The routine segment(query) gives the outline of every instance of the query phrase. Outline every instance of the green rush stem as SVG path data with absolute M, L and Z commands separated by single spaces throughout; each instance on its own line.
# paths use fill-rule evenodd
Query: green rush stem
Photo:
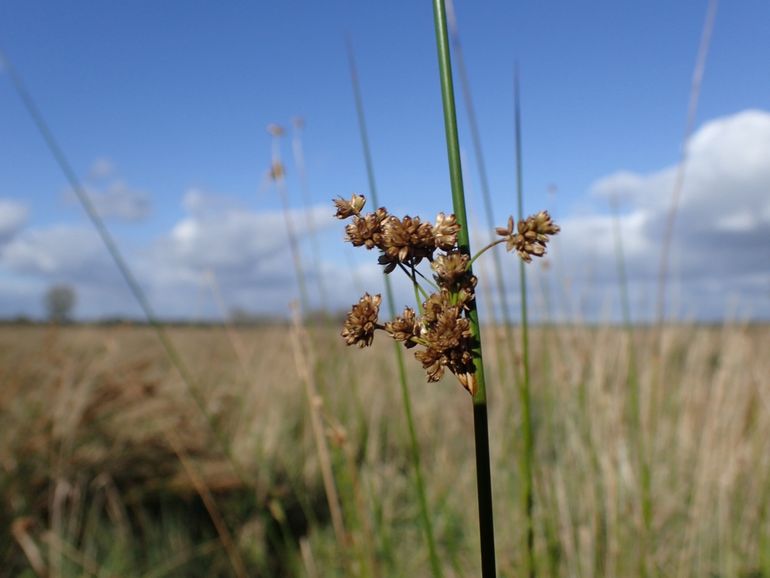
M 644 441 L 642 423 L 641 396 L 634 342 L 634 335 L 631 317 L 627 278 L 617 198 L 613 196 L 610 203 L 613 215 L 613 225 L 616 257 L 620 290 L 622 318 L 628 342 L 628 366 L 627 383 L 629 398 L 628 418 L 636 455 L 640 483 L 643 530 L 640 551 L 639 570 L 642 577 L 648 576 L 646 558 L 648 553 L 651 534 L 652 518 L 651 470 Z
M 425 297 L 427 301 L 428 296 L 422 289 L 413 277 L 412 279 L 417 307 L 420 315 L 423 315 L 423 308 L 420 296 L 421 292 Z
M 146 295 L 136 279 L 90 198 L 80 181 L 63 150 L 59 145 L 32 97 L 27 90 L 22 80 L 2 50 L 0 50 L 0 66 L 4 66 L 15 89 L 55 160 L 95 228 L 107 250 L 160 342 L 168 359 L 177 371 L 188 393 L 205 419 L 209 428 L 234 471 L 241 481 L 246 483 L 248 479 L 243 469 L 232 453 L 229 441 L 219 429 L 213 415 L 207 411 L 203 395 L 198 386 L 195 379 L 157 317 Z
M 440 288 L 433 281 L 417 269 L 415 268 L 414 270 L 416 274 L 422 278 L 425 281 L 434 289 L 439 292 Z
M 490 243 L 494 243 L 495 239 L 494 227 L 496 226 L 490 189 L 478 123 L 472 98 L 469 79 L 466 68 L 452 1 L 448 0 L 448 25 L 451 32 L 450 36 L 456 59 L 456 64 L 460 82 L 461 92 L 467 113 L 473 148 L 478 170 L 484 208 L 488 227 L 490 231 Z M 515 342 L 513 334 L 513 327 L 499 252 L 493 252 L 492 256 L 495 279 L 500 301 L 500 306 L 511 358 L 513 376 L 516 383 L 520 383 L 520 375 L 517 369 Z
M 468 271 L 472 267 L 473 263 L 483 254 L 487 251 L 496 246 L 502 243 L 507 241 L 507 238 L 503 238 L 501 239 L 495 240 L 491 242 L 483 248 L 470 259 L 468 266 Z
M 472 300 L 468 314 L 472 334 L 477 344 L 474 350 L 475 376 L 478 388 L 473 398 L 474 426 L 474 436 L 475 440 L 482 578 L 493 578 L 496 574 L 493 514 L 486 387 L 485 383 L 478 314 L 475 301 Z M 433 0 L 434 18 L 444 117 L 446 142 L 448 156 L 454 213 L 461 228 L 458 234 L 458 246 L 461 252 L 470 255 L 470 248 L 468 222 L 466 213 L 452 76 L 449 40 L 447 31 L 446 10 L 444 0 Z
M 520 401 L 522 408 L 522 422 L 524 451 L 521 457 L 522 489 L 521 497 L 525 512 L 526 528 L 525 527 L 527 562 L 526 566 L 528 577 L 533 578 L 536 574 L 534 540 L 534 521 L 533 517 L 534 501 L 533 471 L 534 467 L 534 431 L 531 414 L 530 371 L 526 274 L 524 261 L 519 259 L 519 269 L 521 305 L 522 353 L 523 379 L 520 384 Z M 514 74 L 515 133 L 517 206 L 520 220 L 524 218 L 523 203 L 523 174 L 518 64 Z
M 397 342 L 393 342 L 402 397 L 402 401 L 408 430 L 415 485 L 417 492 L 420 511 L 420 518 L 428 547 L 432 578 L 444 578 L 436 545 L 422 471 L 421 460 L 415 425 L 403 351 Z M 377 190 L 363 106 L 363 102 L 354 54 L 350 40 L 346 37 L 346 45 L 358 121 L 369 187 L 375 209 L 378 204 Z M 389 313 L 391 318 L 397 317 L 391 281 L 389 275 L 384 275 L 385 290 Z M 422 307 L 418 298 L 418 308 Z
M 412 263 L 410 271 L 403 264 L 399 263 L 400 268 L 407 274 L 412 282 L 414 290 L 417 307 L 422 315 L 422 304 L 420 298 L 421 294 L 426 300 L 430 297 L 425 290 L 421 286 L 417 280 L 416 275 L 416 269 Z

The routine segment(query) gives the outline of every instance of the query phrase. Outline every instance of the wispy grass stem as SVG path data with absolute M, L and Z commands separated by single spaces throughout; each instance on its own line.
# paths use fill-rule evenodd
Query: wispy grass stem
M 247 482 L 247 476 L 232 453 L 230 444 L 217 425 L 213 416 L 206 407 L 203 395 L 194 377 L 180 355 L 154 311 L 145 293 L 134 276 L 113 238 L 65 154 L 21 78 L 3 51 L 0 49 L 0 66 L 4 67 L 15 89 L 55 160 L 94 227 L 123 278 L 140 307 L 148 323 L 152 328 L 161 344 L 167 357 L 178 373 L 189 395 L 206 421 L 209 428 L 235 473 L 243 483 Z
M 519 260 L 522 345 L 522 377 L 519 388 L 522 417 L 522 437 L 524 449 L 521 455 L 521 473 L 522 481 L 521 498 L 525 516 L 526 571 L 528 576 L 532 577 L 536 576 L 534 538 L 534 487 L 533 480 L 534 458 L 534 432 L 532 420 L 530 383 L 529 338 L 526 274 L 524 261 Z M 520 104 L 519 75 L 517 64 L 514 73 L 514 98 L 517 207 L 519 219 L 524 219 L 523 200 L 523 175 Z

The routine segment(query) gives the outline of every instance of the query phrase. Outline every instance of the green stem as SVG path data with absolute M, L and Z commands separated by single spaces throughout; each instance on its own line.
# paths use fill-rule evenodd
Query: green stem
M 414 420 L 403 352 L 398 343 L 394 341 L 394 350 L 396 359 L 403 406 L 408 430 L 415 485 L 417 492 L 420 511 L 420 518 L 428 548 L 431 571 L 433 578 L 444 578 L 435 541 L 422 472 L 421 459 Z M 377 189 L 363 107 L 363 103 L 353 51 L 350 41 L 346 39 L 351 78 L 354 93 L 357 115 L 368 178 L 369 188 L 374 206 L 378 207 Z M 396 318 L 396 311 L 391 280 L 388 275 L 384 275 L 385 291 L 390 317 Z M 422 307 L 418 298 L 418 308 Z
M 419 285 L 415 282 L 413 281 L 414 292 L 415 300 L 419 314 L 421 317 L 423 314 L 423 308 L 422 303 L 420 297 L 419 289 L 420 289 Z
M 448 24 L 456 61 L 456 65 L 459 76 L 461 92 L 467 113 L 468 121 L 479 177 L 486 220 L 490 233 L 490 242 L 494 241 L 494 234 L 495 220 L 489 183 L 478 124 L 470 88 L 470 82 L 467 72 L 452 0 L 448 0 Z M 508 294 L 505 283 L 499 252 L 493 252 L 492 256 L 493 266 L 502 317 L 504 325 L 514 380 L 519 385 L 520 375 L 517 369 L 517 359 L 512 321 L 508 301 Z
M 487 251 L 496 246 L 502 243 L 507 241 L 507 238 L 501 238 L 490 243 L 483 248 L 472 257 L 468 264 L 468 270 L 470 270 L 474 262 L 483 254 Z
M 534 431 L 531 414 L 529 347 L 526 275 L 524 261 L 519 259 L 519 269 L 521 305 L 522 353 L 523 378 L 520 384 L 520 401 L 522 408 L 522 422 L 524 451 L 521 458 L 522 488 L 522 501 L 525 512 L 525 535 L 527 559 L 527 575 L 532 578 L 536 575 L 534 543 L 534 521 L 533 517 L 534 503 L 533 480 L 534 456 Z M 514 76 L 515 139 L 516 145 L 516 170 L 517 202 L 519 219 L 524 219 L 523 202 L 523 175 L 518 66 Z
M 474 434 L 475 442 L 482 574 L 483 578 L 493 578 L 496 574 L 491 478 L 488 429 L 487 397 L 477 308 L 474 300 L 468 313 L 472 334 L 477 344 L 474 350 L 475 376 L 477 384 L 477 389 L 473 397 L 474 425 Z M 444 116 L 445 130 L 454 212 L 461 228 L 458 234 L 458 246 L 461 252 L 471 255 L 468 222 L 466 213 L 452 76 L 450 52 L 444 0 L 434 0 L 434 17 Z
M 414 270 L 416 274 L 420 277 L 426 282 L 434 289 L 438 292 L 440 290 L 439 286 L 431 280 L 431 279 L 415 268 Z
M 643 525 L 643 534 L 641 538 L 639 568 L 642 578 L 648 574 L 646 561 L 651 533 L 652 517 L 651 472 L 643 435 L 640 385 L 638 375 L 636 353 L 634 346 L 634 332 L 631 318 L 629 294 L 617 199 L 612 196 L 611 201 L 611 207 L 613 215 L 613 227 L 617 265 L 620 289 L 622 318 L 628 342 L 628 363 L 627 384 L 629 397 L 627 415 L 631 437 L 634 445 L 639 476 L 641 497 L 641 509 Z
M 415 297 L 418 309 L 422 315 L 422 305 L 420 297 L 421 294 L 427 301 L 429 297 L 428 293 L 422 287 L 419 283 L 416 278 L 416 270 L 412 264 L 411 269 L 407 269 L 403 264 L 399 263 L 400 268 L 407 274 L 412 282 L 415 294 Z

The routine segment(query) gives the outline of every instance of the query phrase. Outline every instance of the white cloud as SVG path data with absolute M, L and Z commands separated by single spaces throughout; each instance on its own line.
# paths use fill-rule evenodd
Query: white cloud
M 696 315 L 709 317 L 722 313 L 730 296 L 752 307 L 754 313 L 770 317 L 770 305 L 766 291 L 757 291 L 755 279 L 758 274 L 770 286 L 770 113 L 750 110 L 707 122 L 690 138 L 684 185 L 676 221 L 671 263 L 670 285 L 678 286 L 684 305 Z M 586 280 L 586 271 L 591 270 L 592 282 L 606 285 L 611 292 L 617 281 L 613 221 L 608 209 L 609 201 L 616 195 L 623 208 L 621 218 L 622 241 L 628 274 L 641 301 L 644 292 L 652 310 L 663 233 L 670 206 L 677 166 L 673 165 L 647 174 L 620 171 L 597 180 L 589 190 L 593 198 L 602 201 L 593 214 L 562 218 L 562 234 L 558 241 L 562 260 L 573 278 Z M 595 265 L 585 268 L 586 258 Z
M 89 179 L 94 180 L 103 179 L 112 176 L 115 172 L 115 166 L 112 160 L 106 157 L 102 157 L 95 160 L 92 164 L 89 171 Z
M 735 304 L 755 316 L 770 318 L 770 136 L 770 113 L 748 111 L 706 123 L 690 140 L 687 170 L 671 259 L 671 309 L 702 319 L 717 318 L 731 311 Z M 183 216 L 149 245 L 128 251 L 127 259 L 160 315 L 217 317 L 223 314 L 211 295 L 210 278 L 215 280 L 227 308 L 240 307 L 253 312 L 282 315 L 288 312 L 288 303 L 299 298 L 284 214 L 279 210 L 257 211 L 231 198 L 191 188 L 182 199 Z M 608 197 L 618 194 L 622 200 L 619 221 L 633 309 L 637 319 L 653 316 L 662 233 L 669 206 L 676 166 L 669 166 L 645 174 L 625 170 L 596 180 L 588 193 L 594 208 L 558 218 L 562 231 L 549 251 L 550 271 L 536 265 L 529 267 L 532 290 L 552 292 L 553 316 L 600 320 L 618 317 L 618 281 L 614 219 L 609 210 Z M 29 297 L 31 285 L 43 289 L 53 282 L 71 282 L 79 293 L 79 312 L 86 316 L 137 312 L 136 305 L 97 236 L 90 229 L 63 226 L 20 230 L 26 211 L 20 204 L 0 200 L 0 239 L 4 230 L 8 239 L 0 256 L 0 267 L 16 276 L 15 299 L 23 308 L 40 301 Z M 333 210 L 326 203 L 306 211 L 294 208 L 289 215 L 299 238 L 313 306 L 320 304 L 319 274 L 332 309 L 347 309 L 363 291 L 382 292 L 382 276 L 374 253 L 343 246 L 343 224 L 332 217 Z M 411 287 L 395 276 L 399 304 L 411 303 Z M 517 267 L 508 267 L 510 304 L 516 303 Z M 308 236 L 307 217 L 312 219 L 318 232 L 317 242 Z M 533 307 L 544 311 L 544 295 L 534 294 Z M 100 191 L 109 192 L 116 181 L 111 175 Z M 349 254 L 357 261 L 344 261 Z
M 150 195 L 145 191 L 130 186 L 122 179 L 117 176 L 117 170 L 115 165 L 109 158 L 99 158 L 93 162 L 84 185 L 84 189 L 99 215 L 103 218 L 134 222 L 144 220 L 151 213 L 151 204 Z M 70 202 L 77 203 L 77 198 L 74 191 L 69 191 L 66 196 Z
M 150 214 L 151 206 L 149 196 L 146 192 L 130 188 L 125 182 L 116 179 L 100 191 L 91 189 L 89 196 L 99 214 L 104 218 L 110 218 L 128 221 L 139 221 L 145 218 Z
M 26 206 L 14 200 L 0 198 L 0 247 L 14 237 L 22 227 L 27 220 L 28 210 Z
M 81 227 L 65 226 L 55 226 L 42 229 L 29 229 L 16 236 L 6 247 L 3 253 L 3 264 L 19 273 L 71 280 L 92 276 L 109 264 L 108 257 L 101 241 L 93 230 Z

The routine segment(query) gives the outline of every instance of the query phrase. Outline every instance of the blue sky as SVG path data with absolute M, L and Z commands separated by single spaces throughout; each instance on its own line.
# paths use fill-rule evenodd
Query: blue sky
M 381 201 L 393 211 L 427 216 L 450 207 L 431 2 L 87 2 L 69 3 L 8 1 L 0 4 L 0 45 L 19 71 L 81 178 L 96 196 L 111 228 L 158 310 L 170 316 L 219 316 L 203 279 L 216 278 L 227 306 L 279 313 L 296 293 L 283 231 L 278 195 L 264 183 L 270 156 L 269 122 L 290 126 L 294 115 L 304 117 L 303 143 L 313 204 L 325 207 L 329 198 L 367 189 L 343 38 L 348 33 L 356 51 Z M 514 208 L 512 69 L 518 58 L 522 76 L 526 210 L 551 209 L 567 228 L 548 282 L 570 287 L 564 300 L 580 303 L 582 294 L 597 296 L 585 312 L 589 317 L 613 317 L 617 295 L 606 191 L 624 194 L 624 224 L 636 317 L 649 313 L 659 249 L 658 223 L 670 197 L 671 167 L 678 163 L 692 74 L 708 2 L 478 3 L 457 0 L 456 11 L 475 102 L 498 221 L 502 224 Z M 737 310 L 750 317 L 770 317 L 770 223 L 767 122 L 770 109 L 770 4 L 759 0 L 720 3 L 707 62 L 694 138 L 702 157 L 693 157 L 682 208 L 682 231 L 672 258 L 673 286 L 683 316 L 714 319 Z M 42 294 L 52 282 L 76 285 L 81 317 L 137 312 L 6 76 L 0 72 L 0 314 L 42 315 Z M 373 254 L 351 252 L 341 244 L 342 228 L 320 208 L 312 209 L 319 230 L 320 268 L 325 285 L 335 284 L 333 306 L 344 307 L 355 299 L 358 284 L 381 286 Z M 478 180 L 464 110 L 458 93 L 461 139 L 467 157 L 466 176 L 471 208 L 482 219 Z M 289 132 L 283 142 L 291 200 L 298 223 L 305 219 Z M 720 255 L 720 234 L 741 258 Z M 699 228 L 688 229 L 688 216 L 697 217 Z M 563 317 L 575 315 L 575 307 L 564 306 Z M 552 183 L 559 187 L 554 197 L 545 194 Z M 732 164 L 719 163 L 731 154 L 739 157 Z M 306 242 L 306 262 L 315 253 Z

